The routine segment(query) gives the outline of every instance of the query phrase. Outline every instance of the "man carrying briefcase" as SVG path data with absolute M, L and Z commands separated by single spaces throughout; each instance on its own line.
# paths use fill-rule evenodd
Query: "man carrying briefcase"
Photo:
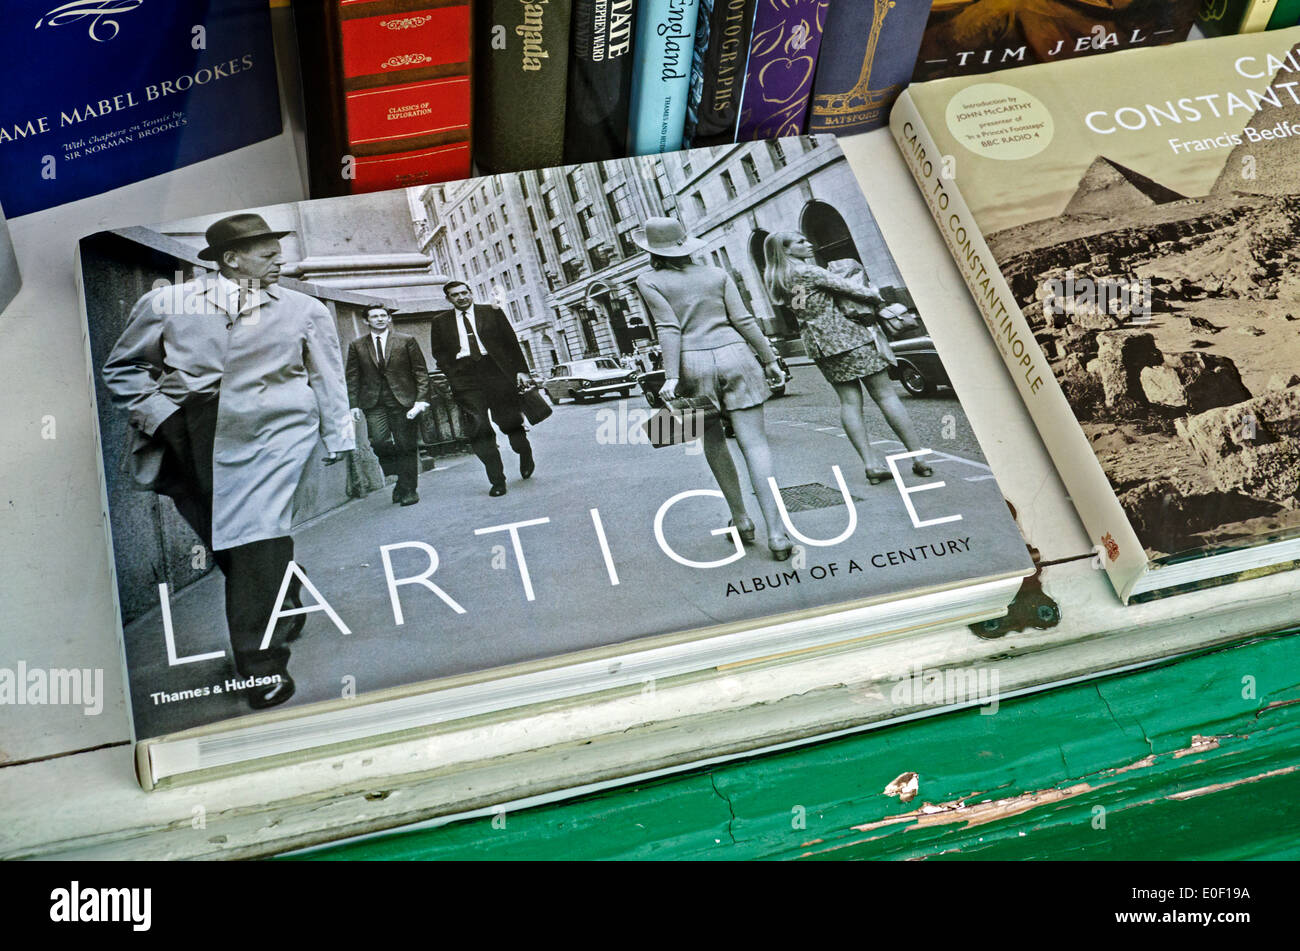
M 465 282 L 453 279 L 442 288 L 452 308 L 434 315 L 431 325 L 430 352 L 446 377 L 464 417 L 472 449 L 483 464 L 490 483 L 489 496 L 498 497 L 506 495 L 506 475 L 492 422 L 507 436 L 511 448 L 518 454 L 520 479 L 529 479 L 537 467 L 524 425 L 524 403 L 519 390 L 533 385 L 517 337 L 506 316 L 495 307 L 475 304 L 472 291 Z

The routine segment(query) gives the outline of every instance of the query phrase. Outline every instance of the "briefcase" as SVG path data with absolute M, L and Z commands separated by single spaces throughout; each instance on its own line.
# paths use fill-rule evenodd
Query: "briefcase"
M 642 425 L 651 445 L 656 448 L 691 442 L 701 438 L 706 425 L 720 416 L 720 410 L 708 396 L 683 396 L 664 400 L 664 406 Z
M 523 412 L 528 422 L 534 425 L 546 419 L 552 415 L 554 409 L 538 385 L 522 389 L 520 394 Z

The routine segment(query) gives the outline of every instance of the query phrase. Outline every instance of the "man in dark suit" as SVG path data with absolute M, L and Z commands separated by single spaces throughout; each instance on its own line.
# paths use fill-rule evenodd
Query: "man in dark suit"
M 534 456 L 525 430 L 520 388 L 531 384 L 522 350 L 507 317 L 498 308 L 474 304 L 472 290 L 463 281 L 448 281 L 443 290 L 453 309 L 438 313 L 432 320 L 430 352 L 446 377 L 464 415 L 473 450 L 484 465 L 491 485 L 489 495 L 496 497 L 506 494 L 505 471 L 490 419 L 508 437 L 511 448 L 520 456 L 520 477 L 527 480 L 535 470 Z
M 382 305 L 367 309 L 365 321 L 370 331 L 349 343 L 345 372 L 349 401 L 353 418 L 359 423 L 364 412 L 370 442 L 386 475 L 397 475 L 392 500 L 405 506 L 418 503 L 418 415 L 430 405 L 431 395 L 427 364 L 415 338 L 391 329 L 391 312 Z

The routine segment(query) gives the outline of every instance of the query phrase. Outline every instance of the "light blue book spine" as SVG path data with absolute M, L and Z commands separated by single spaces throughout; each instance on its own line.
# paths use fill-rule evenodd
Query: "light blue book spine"
M 679 150 L 682 146 L 689 95 L 695 32 L 697 24 L 699 0 L 643 0 L 638 6 L 635 46 L 637 61 L 634 67 L 628 137 L 628 149 L 630 155 L 646 155 Z

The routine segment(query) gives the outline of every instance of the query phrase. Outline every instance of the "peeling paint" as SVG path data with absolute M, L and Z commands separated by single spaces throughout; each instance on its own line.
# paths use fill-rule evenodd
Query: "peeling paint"
M 1207 786 L 1172 794 L 1165 798 L 1172 800 L 1182 801 L 1231 789 L 1241 785 L 1252 783 L 1271 777 L 1288 774 L 1297 771 L 1300 767 L 1294 765 L 1265 772 L 1257 775 L 1228 782 L 1212 784 Z
M 1219 748 L 1220 740 L 1228 737 L 1212 736 L 1205 736 L 1196 733 L 1191 739 L 1191 746 L 1175 751 L 1174 758 L 1179 758 L 1197 753 L 1205 752 Z
M 1256 718 L 1270 711 L 1278 708 L 1285 707 L 1300 703 L 1300 699 L 1291 699 L 1293 700 L 1275 701 L 1270 703 L 1256 713 Z
M 1111 775 L 1116 775 L 1138 769 L 1149 768 L 1156 764 L 1157 759 L 1156 754 L 1151 754 L 1126 766 L 1114 768 L 1105 771 Z
M 877 821 L 850 827 L 855 831 L 868 831 L 902 823 L 913 823 L 909 829 L 961 822 L 968 828 L 1017 815 L 1040 806 L 1071 798 L 1093 791 L 1095 787 L 1087 783 L 1079 783 L 1062 789 L 1047 789 L 996 800 L 970 805 L 963 799 L 937 804 L 926 803 L 911 812 Z
M 908 771 L 901 774 L 889 783 L 883 790 L 884 795 L 892 797 L 898 797 L 902 803 L 908 803 L 916 797 L 919 789 L 919 775 L 915 772 Z

